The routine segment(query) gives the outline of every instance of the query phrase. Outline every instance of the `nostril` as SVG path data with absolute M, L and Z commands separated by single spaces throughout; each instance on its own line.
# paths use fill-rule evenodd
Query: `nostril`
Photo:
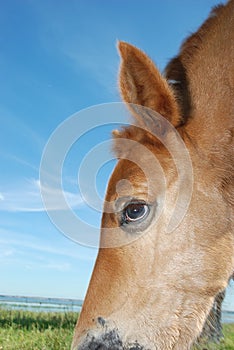
M 84 349 L 86 350 L 109 350 L 112 348 L 109 348 L 102 344 L 97 344 L 93 343 L 95 344 L 90 344 L 89 346 Z
M 100 324 L 103 328 L 106 322 L 104 318 L 100 317 L 98 317 L 97 320 L 99 324 Z
M 108 350 L 108 348 L 104 345 L 99 345 L 94 349 L 97 350 Z
M 103 334 L 101 334 L 97 337 L 90 333 L 88 333 L 85 340 L 82 344 L 78 346 L 77 350 L 121 350 L 125 349 L 117 331 L 118 330 L 114 330 L 108 331 L 105 329 Z M 106 324 L 106 322 L 102 317 L 98 317 L 96 321 L 102 324 Z M 127 350 L 130 347 L 126 347 Z

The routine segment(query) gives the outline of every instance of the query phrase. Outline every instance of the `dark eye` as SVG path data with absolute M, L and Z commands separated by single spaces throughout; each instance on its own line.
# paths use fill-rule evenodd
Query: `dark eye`
M 149 209 L 148 205 L 144 202 L 131 202 L 123 209 L 122 216 L 122 224 L 126 224 L 134 222 L 139 221 L 146 217 L 149 211 Z

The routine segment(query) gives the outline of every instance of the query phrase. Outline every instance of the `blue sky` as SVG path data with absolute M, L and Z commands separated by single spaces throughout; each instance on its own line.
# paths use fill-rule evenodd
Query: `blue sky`
M 1 72 L 0 87 L 1 92 L 0 109 L 1 130 L 0 147 L 1 170 L 0 175 L 0 260 L 1 280 L 0 293 L 5 294 L 79 298 L 84 297 L 98 250 L 78 245 L 60 233 L 50 220 L 43 206 L 40 195 L 39 170 L 42 153 L 48 139 L 57 126 L 74 113 L 91 106 L 108 102 L 120 101 L 117 85 L 117 78 L 119 59 L 116 47 L 117 39 L 127 41 L 141 48 L 153 58 L 160 69 L 164 68 L 169 59 L 176 54 L 183 39 L 198 27 L 207 16 L 212 6 L 216 4 L 217 0 L 149 0 L 145 1 L 121 0 L 77 1 L 53 0 L 13 0 L 1 2 L 0 23 L 0 68 Z M 92 216 L 84 204 L 77 188 L 77 167 L 85 152 L 92 146 L 93 142 L 107 139 L 110 131 L 110 129 L 98 130 L 83 141 L 82 147 L 74 147 L 66 160 L 64 173 L 66 193 L 71 205 L 86 219 L 90 219 L 98 227 L 101 214 Z M 108 177 L 114 162 L 110 162 L 101 170 L 97 179 L 98 192 L 103 195 Z M 226 303 L 230 306 L 230 296 Z

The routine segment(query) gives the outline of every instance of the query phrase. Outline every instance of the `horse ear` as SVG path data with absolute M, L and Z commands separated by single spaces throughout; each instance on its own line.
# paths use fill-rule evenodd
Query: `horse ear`
M 122 97 L 125 102 L 147 107 L 159 113 L 169 120 L 175 127 L 180 125 L 180 119 L 179 107 L 174 96 L 172 91 L 167 82 L 160 73 L 150 58 L 139 49 L 125 42 L 119 42 L 118 48 L 122 59 L 120 70 L 120 89 Z

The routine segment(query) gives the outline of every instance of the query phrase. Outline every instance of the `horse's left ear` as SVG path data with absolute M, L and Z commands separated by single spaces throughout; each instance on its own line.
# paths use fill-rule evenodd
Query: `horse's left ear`
M 145 106 L 159 113 L 169 120 L 175 127 L 179 125 L 181 120 L 178 105 L 172 91 L 167 82 L 160 73 L 150 58 L 137 48 L 125 42 L 119 42 L 118 48 L 122 59 L 120 70 L 120 89 L 124 102 Z

